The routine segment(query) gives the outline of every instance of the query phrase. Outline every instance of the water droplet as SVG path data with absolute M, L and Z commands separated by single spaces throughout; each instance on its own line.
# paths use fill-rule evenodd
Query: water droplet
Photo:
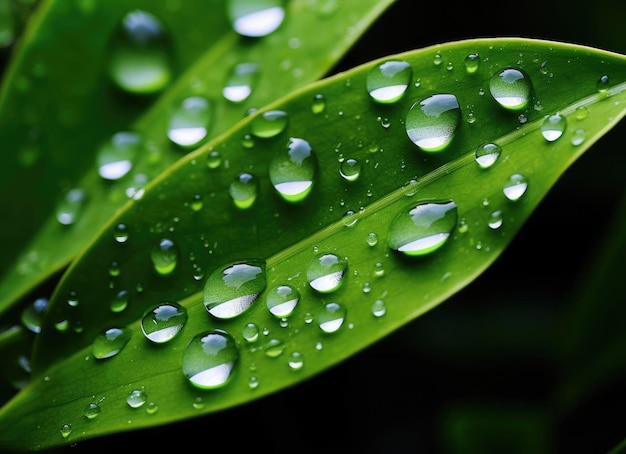
M 86 192 L 80 188 L 71 188 L 63 191 L 56 207 L 56 217 L 59 223 L 66 225 L 72 225 L 77 221 L 81 214 L 87 199 Z
M 168 342 L 175 338 L 182 330 L 188 318 L 187 310 L 179 304 L 174 302 L 164 302 L 154 307 L 143 316 L 141 323 L 141 328 L 144 335 L 148 340 L 156 344 L 160 344 Z
M 120 223 L 115 226 L 114 231 L 114 238 L 116 242 L 121 243 L 125 243 L 128 239 L 128 229 L 126 225 L 127 224 Z
M 301 370 L 304 365 L 304 359 L 303 354 L 297 351 L 293 351 L 289 356 L 288 363 L 289 367 L 293 370 Z
M 320 329 L 326 333 L 333 333 L 338 331 L 345 321 L 347 310 L 343 305 L 337 302 L 329 302 L 322 306 L 317 314 L 316 320 Z
M 490 80 L 489 85 L 490 91 L 492 96 L 497 103 L 508 110 L 521 110 L 528 104 L 532 87 L 529 77 L 521 70 L 513 68 L 506 68 L 494 74 Z
M 72 428 L 71 424 L 66 423 L 61 425 L 60 430 L 61 435 L 63 438 L 67 438 L 72 432 Z
M 285 343 L 278 339 L 270 339 L 263 347 L 266 356 L 271 358 L 275 358 L 279 356 L 284 352 L 285 348 Z
M 584 142 L 586 138 L 586 134 L 584 129 L 580 129 L 575 130 L 571 137 L 571 144 L 575 146 L 579 146 L 580 145 Z
M 166 238 L 161 240 L 158 244 L 154 246 L 151 252 L 151 259 L 157 273 L 161 275 L 168 275 L 172 273 L 176 267 L 178 262 L 178 246 L 171 240 Z
M 129 392 L 127 396 L 126 401 L 129 407 L 134 408 L 138 408 L 142 406 L 146 403 L 148 397 L 146 391 L 143 389 L 136 389 Z
M 317 161 L 314 153 L 310 145 L 306 140 L 299 138 L 290 138 L 286 148 L 276 153 L 270 163 L 269 172 L 269 177 L 274 187 L 280 196 L 285 200 L 292 203 L 297 203 L 302 201 L 308 196 L 312 189 L 314 177 L 317 169 Z
M 478 69 L 480 65 L 480 61 L 479 54 L 475 53 L 470 53 L 472 54 L 468 54 L 464 60 L 465 67 L 468 74 L 472 74 L 476 72 Z
M 324 112 L 326 105 L 326 100 L 324 95 L 322 94 L 317 94 L 315 95 L 314 95 L 312 104 L 311 108 L 313 113 L 315 114 L 319 114 L 323 112 Z
M 203 200 L 202 195 L 198 194 L 195 194 L 192 198 L 192 199 L 189 206 L 194 212 L 198 212 L 202 209 L 203 205 Z
M 344 226 L 349 227 L 355 226 L 359 218 L 356 216 L 356 212 L 352 210 L 347 210 L 344 214 L 342 218 L 342 222 Z
M 110 328 L 97 336 L 94 340 L 92 347 L 92 352 L 95 359 L 107 359 L 117 355 L 128 342 L 132 335 L 132 331 L 127 328 Z
M 339 170 L 340 174 L 345 180 L 350 182 L 355 181 L 359 178 L 361 170 L 361 163 L 357 160 L 353 158 L 349 158 L 341 161 Z
M 278 318 L 289 317 L 299 302 L 300 294 L 297 289 L 289 285 L 278 285 L 269 290 L 266 297 L 266 305 L 271 313 Z
M 410 83 L 412 75 L 412 68 L 408 62 L 396 60 L 391 60 L 379 64 L 371 69 L 367 75 L 366 84 L 367 90 L 373 100 L 379 103 L 387 104 L 396 102 L 401 99 Z
M 211 105 L 208 99 L 202 96 L 190 96 L 183 99 L 172 112 L 170 117 L 167 135 L 170 140 L 175 144 L 185 149 L 194 148 L 204 141 L 207 135 L 212 116 L 212 110 Z
M 277 29 L 283 21 L 285 13 L 284 6 L 284 0 L 229 0 L 228 5 L 228 14 L 234 30 L 242 36 L 251 37 L 260 37 L 268 35 Z
M 242 262 L 237 262 L 215 270 L 206 281 L 204 289 L 204 305 L 209 314 L 219 319 L 228 319 L 238 316 L 249 308 L 256 300 L 259 295 L 266 287 L 265 263 L 259 259 Z
M 555 141 L 560 138 L 563 134 L 567 125 L 567 119 L 559 114 L 545 116 L 541 126 L 541 132 L 543 136 L 547 141 L 551 142 Z
M 109 74 L 114 83 L 123 90 L 135 94 L 152 94 L 160 91 L 168 85 L 172 77 L 173 69 L 173 48 L 169 34 L 158 19 L 150 13 L 140 10 L 134 10 L 125 15 L 113 36 L 110 44 L 111 48 L 108 65 Z
M 460 107 L 457 98 L 451 94 L 436 94 L 412 104 L 407 114 L 405 126 L 408 136 L 412 142 L 425 152 L 437 152 L 446 148 L 451 141 L 461 121 L 462 116 Z
M 520 174 L 513 174 L 506 180 L 503 188 L 503 192 L 507 199 L 513 201 L 517 201 L 523 196 L 527 189 L 528 185 L 528 181 L 526 177 Z
M 578 106 L 575 111 L 575 118 L 580 121 L 585 119 L 588 117 L 589 113 L 589 109 L 585 106 Z
M 386 305 L 384 301 L 380 299 L 376 299 L 372 304 L 371 309 L 372 314 L 376 317 L 379 318 L 385 315 L 386 313 Z
M 251 343 L 257 341 L 259 337 L 259 326 L 251 322 L 246 324 L 242 330 L 242 336 L 247 342 Z
M 492 143 L 488 143 L 478 147 L 475 151 L 475 159 L 478 165 L 482 168 L 489 168 L 496 162 L 500 155 L 502 151 L 501 147 L 499 145 Z
M 490 214 L 488 221 L 488 227 L 493 230 L 495 230 L 501 227 L 503 223 L 503 214 L 501 210 L 496 210 Z
M 48 298 L 36 298 L 33 303 L 24 308 L 21 314 L 21 322 L 28 330 L 34 333 L 40 333 L 44 314 L 47 308 L 48 302 Z
M 123 311 L 128 307 L 130 296 L 127 290 L 121 290 L 116 294 L 111 303 L 110 308 L 111 312 L 118 313 Z
M 257 178 L 253 175 L 246 172 L 242 172 L 236 176 L 229 186 L 229 192 L 236 207 L 242 209 L 247 209 L 251 207 L 256 200 L 258 191 L 259 183 Z
M 366 240 L 367 244 L 371 247 L 375 246 L 378 242 L 378 236 L 375 232 L 371 232 L 367 235 Z
M 431 253 L 439 248 L 447 241 L 457 224 L 458 212 L 456 204 L 451 200 L 438 202 L 421 202 L 409 210 L 401 213 L 394 218 L 391 223 L 388 236 L 388 244 L 390 248 L 404 253 L 409 256 L 419 256 Z
M 222 330 L 215 330 L 198 334 L 192 338 L 183 351 L 182 368 L 184 374 L 193 386 L 202 389 L 212 389 L 224 386 L 229 380 L 239 357 L 239 352 L 235 340 L 226 332 Z
M 609 83 L 609 79 L 608 75 L 603 75 L 597 80 L 596 85 L 596 87 L 599 93 L 607 93 L 610 84 Z
M 158 405 L 154 402 L 149 402 L 146 407 L 146 413 L 150 415 L 156 414 L 158 411 Z
M 258 388 L 259 384 L 259 382 L 258 377 L 254 376 L 252 376 L 249 378 L 248 385 L 250 389 L 254 389 Z
M 307 269 L 307 279 L 311 287 L 315 290 L 321 293 L 329 293 L 338 289 L 341 285 L 348 266 L 347 261 L 332 253 L 324 253 L 316 256 L 312 259 Z
M 112 181 L 120 179 L 128 173 L 132 168 L 135 158 L 141 153 L 142 143 L 140 136 L 136 133 L 123 131 L 114 134 L 110 139 L 101 145 L 97 152 L 96 161 L 99 175 L 104 179 Z
M 90 403 L 84 408 L 83 413 L 84 417 L 87 419 L 93 419 L 100 415 L 101 411 L 101 407 L 96 403 Z
M 250 125 L 251 129 L 251 134 L 259 138 L 271 138 L 276 136 L 285 130 L 288 122 L 288 115 L 286 112 L 278 110 L 269 110 L 253 118 Z
M 214 150 L 207 155 L 207 167 L 210 169 L 216 169 L 221 165 L 222 159 L 221 155 L 218 151 Z
M 237 64 L 232 68 L 222 92 L 225 99 L 235 103 L 239 103 L 245 100 L 250 96 L 259 76 L 260 69 L 258 64 L 251 62 L 245 62 Z

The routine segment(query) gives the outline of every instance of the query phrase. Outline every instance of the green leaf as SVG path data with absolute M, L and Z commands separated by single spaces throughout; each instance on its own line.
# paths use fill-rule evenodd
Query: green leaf
M 70 267 L 55 291 L 33 354 L 33 381 L 0 410 L 0 445 L 7 447 L 48 447 L 200 416 L 254 400 L 309 379 L 368 346 L 441 303 L 480 275 L 503 251 L 563 172 L 626 114 L 625 56 L 596 49 L 555 42 L 512 38 L 467 40 L 434 46 L 381 59 L 305 87 L 241 120 L 231 129 L 180 160 L 148 184 L 142 197 L 125 205 Z M 188 343 L 198 335 L 218 330 L 230 333 L 238 350 L 238 360 L 227 383 L 217 389 L 201 389 L 186 381 L 182 365 Z M 306 163 L 309 144 L 317 162 L 311 192 L 299 203 L 288 202 L 278 195 L 268 176 L 290 162 L 273 160 L 289 151 Z M 456 121 L 456 105 L 461 115 L 450 145 L 436 152 L 424 152 L 408 139 L 406 127 L 434 95 L 440 103 L 427 119 Z M 162 302 L 179 303 L 187 310 L 188 320 L 180 334 L 169 343 L 152 346 L 141 333 L 140 320 Z M 366 90 L 371 69 L 388 61 L 407 62 L 413 72 L 405 94 L 397 102 L 375 103 Z M 528 105 L 515 111 L 502 108 L 490 93 L 490 81 L 506 68 L 522 70 L 532 83 Z M 326 293 L 315 290 L 308 281 L 309 266 L 320 254 L 333 254 L 347 265 L 338 289 Z M 132 337 L 118 355 L 96 361 L 91 342 L 108 328 L 130 329 Z M 294 312 L 283 320 L 269 312 L 266 300 L 276 286 L 291 285 L 301 296 Z M 248 209 L 236 208 L 229 191 L 230 184 L 243 171 L 259 181 L 257 199 Z M 285 129 L 273 137 L 256 138 L 251 146 L 241 142 L 267 112 L 285 112 L 288 120 Z M 443 240 L 421 256 L 410 256 L 394 249 L 428 232 Z M 169 273 L 157 273 L 150 255 L 159 244 L 167 254 L 177 248 L 177 263 Z M 153 414 L 128 407 L 126 397 L 134 389 L 143 389 L 160 410 Z M 562 137 L 548 141 L 542 134 L 543 118 L 559 114 L 567 123 Z M 477 165 L 475 152 L 486 144 L 499 145 L 502 153 L 488 169 Z M 342 307 L 346 310 L 344 322 L 336 332 L 324 332 L 319 326 L 324 307 L 336 316 Z M 503 189 L 514 174 L 527 178 L 527 188 L 517 200 L 510 200 Z M 212 304 L 233 297 L 239 309 L 252 305 L 240 315 L 225 319 Z M 340 175 L 341 165 L 352 158 L 362 165 L 358 179 L 349 182 Z M 83 418 L 83 408 L 94 403 L 100 404 L 101 414 L 91 421 Z M 422 213 L 426 203 L 428 222 L 409 222 L 409 211 Z M 244 335 L 252 322 L 261 332 L 257 341 L 245 341 Z M 242 292 L 215 284 L 239 278 Z M 116 242 L 116 227 L 125 224 L 128 239 Z M 129 298 L 123 311 L 115 303 L 120 291 Z M 73 432 L 64 440 L 59 433 L 62 424 L 70 424 Z M 317 95 L 325 98 L 324 111 L 313 111 Z M 429 231 L 403 236 L 414 224 Z M 218 153 L 222 165 L 206 166 Z M 79 303 L 66 304 L 71 296 Z
M 207 138 L 215 137 L 247 114 L 248 110 L 262 106 L 297 87 L 321 78 L 382 12 L 391 4 L 392 0 L 345 1 L 329 10 L 322 5 L 303 0 L 295 0 L 288 3 L 284 24 L 269 37 L 255 40 L 237 35 L 229 27 L 223 2 L 200 2 L 197 6 L 168 11 L 168 2 L 135 2 L 134 6 L 157 11 L 168 23 L 178 43 L 180 58 L 189 69 L 157 100 L 151 99 L 152 107 L 139 117 L 136 109 L 127 107 L 128 97 L 112 96 L 112 87 L 102 67 L 107 51 L 106 45 L 113 24 L 128 7 L 126 2 L 98 3 L 94 11 L 76 11 L 82 4 L 70 7 L 67 2 L 51 2 L 39 22 L 32 26 L 31 37 L 13 65 L 4 100 L 0 106 L 0 137 L 18 149 L 34 146 L 50 151 L 30 167 L 19 162 L 20 151 L 16 150 L 11 155 L 17 157 L 3 168 L 7 175 L 5 191 L 19 191 L 22 197 L 8 201 L 7 207 L 17 219 L 29 220 L 27 229 L 20 223 L 5 225 L 3 234 L 15 238 L 5 256 L 14 258 L 21 247 L 20 258 L 7 270 L 0 284 L 0 313 L 6 310 L 19 298 L 68 264 L 90 240 L 108 218 L 151 179 L 181 157 L 187 150 L 171 143 L 166 133 L 172 111 L 185 97 L 202 95 L 208 99 L 211 122 Z M 147 148 L 133 163 L 133 171 L 119 181 L 104 181 L 97 171 L 94 157 L 104 142 L 119 131 L 135 131 Z M 33 62 L 42 57 L 40 48 L 61 23 L 67 22 L 67 14 L 79 14 L 80 20 L 72 20 L 77 25 L 66 38 L 81 42 L 80 53 L 67 54 L 64 49 L 45 55 L 44 67 L 49 69 L 42 81 L 32 75 L 32 87 L 23 92 L 12 82 L 33 71 Z M 260 67 L 259 79 L 250 96 L 241 102 L 229 102 L 222 96 L 222 88 L 235 64 L 252 62 Z M 15 126 L 27 113 L 14 114 L 16 108 L 26 109 L 33 100 L 52 104 L 73 115 L 71 124 L 65 124 L 63 114 L 37 120 L 37 125 Z M 78 189 L 83 191 L 85 201 L 73 225 L 63 225 L 57 219 L 55 210 L 65 190 Z M 79 95 L 69 100 L 63 91 L 50 91 L 50 85 L 60 80 L 63 86 L 83 87 Z M 37 138 L 46 144 L 31 143 L 28 132 L 38 127 L 45 128 L 45 134 Z M 84 61 L 74 73 L 66 74 L 74 59 Z M 67 64 L 55 65 L 54 59 L 71 59 Z M 35 181 L 42 184 L 24 186 L 23 181 Z M 145 102 L 136 106 L 144 111 Z M 50 96 L 59 96 L 59 101 L 51 100 Z M 20 184 L 20 189 L 9 189 Z

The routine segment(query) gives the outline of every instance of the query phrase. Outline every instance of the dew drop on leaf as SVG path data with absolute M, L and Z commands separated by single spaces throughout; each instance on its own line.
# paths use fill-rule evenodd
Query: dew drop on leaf
M 127 224 L 119 223 L 114 228 L 114 238 L 116 242 L 121 243 L 125 243 L 128 239 L 128 229 L 126 225 Z
M 361 163 L 356 159 L 352 158 L 348 158 L 341 161 L 339 171 L 340 175 L 347 181 L 351 182 L 355 181 L 359 178 L 361 170 Z
M 136 157 L 142 152 L 143 142 L 139 134 L 128 131 L 122 131 L 116 133 L 108 140 L 101 144 L 97 152 L 96 159 L 98 174 L 105 180 L 113 181 L 118 180 L 127 174 L 132 168 Z
M 478 165 L 482 168 L 488 168 L 492 166 L 497 160 L 501 154 L 502 150 L 500 146 L 494 143 L 487 143 L 476 148 L 475 153 L 475 159 Z
M 170 116 L 167 134 L 169 139 L 175 144 L 180 147 L 186 149 L 194 148 L 201 144 L 207 136 L 212 117 L 212 110 L 211 105 L 208 99 L 202 96 L 190 96 L 185 98 L 175 107 Z
M 557 114 L 545 116 L 541 125 L 541 132 L 543 136 L 548 142 L 552 142 L 558 140 L 562 136 L 566 129 L 567 123 L 566 117 Z
M 321 293 L 328 293 L 336 291 L 342 284 L 348 265 L 347 260 L 341 258 L 337 255 L 332 253 L 323 253 L 314 257 L 309 264 L 307 268 L 307 280 L 311 288 Z
M 143 389 L 135 389 L 131 391 L 127 396 L 126 401 L 129 407 L 134 408 L 138 408 L 142 406 L 146 403 L 148 397 L 146 391 Z
M 239 359 L 239 352 L 236 342 L 228 332 L 218 329 L 198 334 L 191 339 L 184 349 L 182 359 L 182 372 L 193 386 L 202 389 L 210 389 L 219 388 L 227 384 Z
M 394 103 L 400 100 L 406 91 L 410 83 L 412 76 L 412 69 L 409 63 L 405 61 L 395 60 L 390 60 L 379 64 L 374 67 L 368 72 L 366 80 L 366 88 L 371 98 L 378 103 L 387 104 Z
M 21 324 L 33 333 L 37 333 L 41 332 L 43 317 L 48 305 L 48 298 L 37 298 L 23 309 L 21 313 Z
M 90 403 L 85 407 L 83 411 L 83 415 L 85 418 L 90 420 L 95 418 L 101 414 L 101 407 L 96 403 Z
M 72 428 L 71 424 L 67 423 L 65 423 L 61 425 L 60 430 L 61 435 L 63 438 L 67 438 L 72 432 Z
M 495 101 L 504 108 L 508 110 L 521 110 L 528 104 L 530 97 L 532 86 L 530 79 L 522 70 L 513 68 L 506 68 L 499 71 L 490 78 L 489 85 L 490 93 Z
M 283 21 L 285 15 L 284 0 L 229 0 L 227 5 L 228 9 L 228 14 L 234 30 L 242 36 L 251 37 L 260 37 L 268 35 L 277 29 Z
M 461 110 L 457 98 L 451 94 L 436 94 L 412 104 L 407 114 L 405 125 L 408 136 L 413 143 L 425 152 L 437 152 L 446 148 L 452 140 L 462 119 Z
M 318 312 L 316 318 L 316 322 L 321 330 L 326 333 L 335 333 L 341 328 L 345 320 L 347 312 L 345 306 L 337 302 L 328 302 L 321 307 Z
M 269 289 L 266 296 L 266 304 L 268 309 L 275 317 L 282 318 L 290 316 L 300 300 L 300 294 L 296 288 L 287 284 L 282 284 Z
M 257 341 L 259 337 L 259 326 L 251 322 L 246 324 L 242 330 L 242 336 L 247 342 L 252 343 Z
M 224 98 L 234 103 L 240 103 L 247 99 L 251 94 L 255 86 L 260 73 L 260 69 L 258 64 L 251 62 L 243 62 L 234 65 L 222 90 L 222 94 Z
M 269 171 L 269 176 L 272 184 L 280 196 L 289 203 L 298 203 L 303 201 L 311 192 L 317 168 L 317 161 L 313 150 L 310 145 L 306 140 L 299 138 L 290 138 L 286 147 L 275 154 L 270 162 Z
M 475 53 L 470 53 L 465 57 L 464 62 L 467 74 L 471 74 L 475 73 L 478 69 L 480 65 L 480 61 L 479 54 Z
M 379 318 L 385 315 L 386 313 L 386 305 L 384 301 L 380 299 L 376 299 L 372 304 L 371 307 L 371 311 L 373 316 L 377 318 Z
M 456 205 L 452 200 L 446 201 L 426 201 L 418 204 L 407 211 L 399 213 L 391 222 L 388 235 L 388 245 L 391 249 L 399 251 L 409 256 L 420 256 L 429 254 L 438 249 L 447 241 L 451 233 L 457 227 L 458 211 Z
M 165 238 L 160 240 L 158 244 L 153 247 L 150 255 L 155 271 L 160 275 L 168 275 L 172 273 L 176 267 L 178 262 L 178 256 L 179 254 L 177 245 L 172 239 Z
M 302 353 L 298 351 L 294 351 L 289 355 L 288 364 L 291 370 L 301 370 L 304 365 L 304 358 Z
M 128 342 L 132 336 L 132 331 L 128 328 L 109 328 L 94 339 L 92 346 L 92 352 L 95 359 L 108 359 L 118 354 Z
M 273 338 L 268 341 L 263 347 L 264 352 L 267 357 L 271 358 L 275 358 L 283 354 L 284 350 L 285 350 L 285 346 L 284 342 L 278 339 Z
M 116 294 L 111 302 L 110 307 L 111 312 L 118 313 L 124 311 L 128 306 L 130 300 L 130 296 L 128 290 L 121 290 Z
M 326 104 L 326 100 L 324 95 L 319 93 L 315 95 L 314 94 L 313 101 L 311 107 L 312 112 L 315 114 L 320 114 L 325 111 Z
M 158 344 L 162 344 L 170 341 L 176 337 L 182 330 L 188 318 L 187 310 L 179 304 L 174 302 L 164 302 L 159 304 L 147 312 L 143 317 L 141 323 L 141 328 L 144 335 L 149 341 Z
M 271 138 L 276 136 L 285 130 L 288 122 L 288 115 L 286 112 L 279 110 L 269 110 L 253 118 L 250 125 L 251 129 L 251 134 L 258 138 Z
M 503 214 L 501 210 L 496 210 L 489 215 L 488 222 L 488 227 L 493 230 L 497 230 L 498 229 L 502 226 L 503 222 Z
M 56 206 L 56 217 L 59 223 L 65 225 L 72 225 L 78 220 L 82 212 L 87 201 L 87 195 L 84 189 L 78 188 L 70 188 L 63 191 Z
M 518 173 L 516 173 L 507 178 L 504 184 L 503 188 L 503 192 L 507 199 L 513 201 L 517 201 L 523 196 L 527 189 L 528 185 L 528 181 L 526 177 Z
M 255 203 L 257 196 L 259 184 L 257 177 L 250 173 L 246 172 L 242 172 L 237 175 L 231 183 L 229 187 L 229 193 L 236 207 L 240 209 L 248 209 Z
M 261 260 L 248 260 L 250 261 L 236 262 L 217 269 L 207 278 L 204 288 L 204 305 L 209 314 L 218 319 L 229 319 L 237 316 L 246 311 L 256 300 L 261 292 L 265 290 L 267 283 L 265 269 L 265 262 Z

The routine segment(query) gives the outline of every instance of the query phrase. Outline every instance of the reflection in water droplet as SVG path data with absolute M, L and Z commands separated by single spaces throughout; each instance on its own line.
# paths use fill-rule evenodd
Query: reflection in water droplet
M 290 138 L 286 148 L 275 154 L 270 163 L 269 172 L 269 176 L 272 183 L 278 194 L 285 200 L 292 203 L 297 203 L 303 201 L 308 196 L 312 189 L 314 177 L 317 169 L 317 160 L 312 148 L 306 140 L 299 138 Z
M 461 110 L 457 98 L 451 94 L 436 94 L 417 102 L 412 105 L 407 113 L 405 126 L 408 136 L 412 142 L 425 152 L 437 152 L 446 148 L 450 143 L 461 121 Z
M 182 330 L 188 318 L 187 310 L 179 304 L 174 302 L 168 303 L 163 302 L 146 313 L 143 317 L 141 323 L 141 328 L 144 335 L 148 340 L 154 343 L 160 344 L 168 342 L 175 338 Z
M 496 210 L 490 214 L 488 221 L 488 227 L 493 230 L 495 230 L 501 227 L 503 223 L 503 214 L 501 210 Z
M 229 319 L 237 316 L 244 312 L 254 303 L 259 295 L 266 287 L 265 262 L 260 260 L 252 260 L 244 262 L 238 262 L 215 270 L 206 280 L 204 290 L 204 305 L 209 314 L 219 319 Z
M 232 68 L 222 92 L 225 99 L 235 103 L 239 103 L 247 99 L 251 94 L 259 76 L 260 69 L 258 64 L 251 62 L 245 62 L 237 64 Z
M 513 68 L 506 68 L 493 75 L 489 83 L 490 93 L 496 102 L 506 109 L 511 110 L 521 110 L 528 104 L 532 87 L 529 77 L 521 70 Z
M 332 253 L 324 253 L 318 255 L 312 259 L 307 269 L 307 279 L 311 287 L 315 290 L 321 293 L 329 293 L 338 289 L 342 284 L 348 265 L 347 261 Z
M 547 141 L 551 142 L 555 141 L 560 138 L 563 134 L 567 126 L 567 122 L 566 118 L 558 114 L 545 116 L 541 126 L 541 132 L 543 136 Z
M 132 168 L 135 158 L 141 153 L 142 143 L 141 137 L 137 133 L 124 131 L 113 134 L 111 139 L 102 144 L 97 152 L 96 159 L 98 172 L 101 177 L 106 180 L 118 180 L 127 174 Z
M 126 401 L 129 407 L 134 408 L 138 408 L 142 406 L 146 403 L 148 397 L 146 392 L 142 389 L 136 389 L 131 391 L 127 396 Z
M 151 252 L 151 259 L 156 272 L 161 275 L 168 275 L 172 273 L 176 267 L 178 262 L 178 246 L 171 240 L 166 238 L 161 240 L 158 244 L 154 246 Z
M 266 300 L 266 304 L 270 312 L 276 317 L 281 318 L 290 316 L 297 305 L 299 301 L 300 297 L 298 290 L 291 286 L 286 284 L 284 285 L 279 285 L 274 287 L 267 292 Z
M 127 328 L 110 328 L 96 337 L 92 345 L 92 350 L 94 358 L 99 359 L 106 359 L 117 355 L 128 342 L 132 335 L 132 331 Z
M 260 37 L 268 35 L 278 28 L 283 21 L 285 13 L 284 6 L 284 0 L 228 0 L 228 14 L 234 30 L 242 36 L 253 37 Z
M 379 318 L 385 315 L 386 313 L 386 305 L 384 301 L 380 299 L 376 299 L 372 304 L 371 309 L 372 314 L 376 317 Z
M 183 99 L 179 105 L 173 110 L 170 117 L 167 135 L 170 140 L 175 144 L 185 149 L 197 147 L 206 137 L 212 117 L 212 112 L 209 100 L 202 96 L 190 96 Z
M 121 243 L 125 243 L 128 239 L 128 229 L 126 225 L 127 224 L 120 223 L 115 226 L 114 231 L 114 238 L 116 242 Z
M 523 196 L 526 191 L 528 186 L 528 182 L 527 178 L 520 174 L 513 174 L 506 180 L 503 188 L 503 192 L 507 199 L 513 201 L 517 201 Z
M 111 39 L 109 60 L 108 64 L 109 74 L 114 83 L 123 90 L 135 94 L 152 94 L 162 90 L 171 81 L 173 70 L 173 48 L 169 34 L 158 19 L 150 13 L 140 10 L 134 10 L 125 15 Z
M 242 336 L 246 341 L 251 343 L 257 341 L 259 337 L 259 326 L 254 323 L 251 322 L 246 324 L 244 328 L 242 330 Z
M 294 370 L 301 370 L 304 365 L 304 359 L 303 354 L 297 351 L 293 351 L 289 356 L 288 364 L 291 369 Z
M 482 168 L 489 168 L 496 162 L 500 155 L 502 150 L 501 147 L 496 144 L 492 143 L 488 143 L 478 147 L 475 151 L 475 159 L 478 165 Z
M 246 172 L 242 172 L 236 176 L 229 186 L 229 193 L 236 207 L 242 209 L 247 209 L 251 207 L 256 200 L 259 184 L 258 179 L 253 175 Z
M 382 63 L 372 68 L 367 75 L 366 84 L 367 90 L 373 100 L 377 102 L 386 104 L 390 103 L 394 103 L 401 99 L 409 85 L 412 75 L 412 69 L 409 63 L 405 61 L 391 60 Z
M 347 311 L 344 305 L 337 302 L 329 302 L 322 306 L 316 316 L 316 320 L 320 329 L 326 333 L 334 333 L 338 331 L 344 323 Z
M 278 110 L 269 110 L 253 118 L 250 125 L 251 129 L 251 134 L 259 138 L 270 138 L 276 136 L 285 130 L 288 122 L 288 115 L 286 112 Z
M 361 170 L 361 163 L 357 160 L 353 158 L 349 158 L 341 161 L 339 170 L 340 174 L 345 180 L 350 182 L 355 181 L 359 178 Z
M 56 207 L 56 217 L 59 223 L 66 225 L 73 225 L 78 219 L 82 212 L 87 199 L 86 193 L 83 189 L 77 188 L 71 188 L 63 191 Z
M 388 236 L 388 244 L 390 248 L 404 253 L 409 256 L 419 256 L 431 253 L 441 247 L 448 239 L 452 231 L 456 228 L 458 215 L 457 205 L 452 201 L 444 201 L 440 202 L 422 202 L 407 211 L 401 213 L 394 218 L 391 223 Z
M 224 386 L 229 380 L 239 357 L 239 352 L 235 340 L 226 332 L 222 330 L 215 330 L 198 334 L 190 340 L 183 352 L 182 363 L 183 373 L 193 386 L 202 389 L 212 389 Z

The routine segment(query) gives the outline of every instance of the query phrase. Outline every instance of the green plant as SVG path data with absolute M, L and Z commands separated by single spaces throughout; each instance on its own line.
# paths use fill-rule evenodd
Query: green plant
M 84 1 L 69 7 L 60 2 L 43 2 L 8 70 L 0 113 L 2 132 L 15 149 L 4 170 L 5 192 L 20 190 L 20 196 L 7 200 L 6 210 L 33 222 L 7 224 L 9 258 L 25 250 L 19 262 L 8 262 L 1 308 L 8 321 L 20 320 L 24 306 L 30 308 L 38 285 L 48 279 L 53 289 L 37 336 L 18 324 L 2 333 L 2 347 L 7 357 L 27 352 L 33 364 L 30 377 L 15 376 L 13 359 L 4 370 L 10 381 L 29 381 L 19 392 L 5 388 L 6 402 L 0 412 L 0 442 L 9 449 L 51 448 L 100 436 L 188 420 L 285 390 L 353 356 L 464 289 L 499 258 L 565 171 L 624 117 L 624 58 L 621 54 L 558 42 L 510 38 L 453 41 L 395 54 L 387 53 L 318 81 L 392 2 L 291 1 L 282 27 L 263 39 L 242 38 L 230 29 L 223 2 L 205 2 L 205 15 L 214 21 L 203 36 L 185 35 L 189 42 L 179 43 L 180 73 L 158 97 L 135 93 L 111 98 L 114 88 L 104 72 L 112 26 L 88 34 L 81 57 L 90 58 L 58 93 L 49 89 L 58 67 L 41 64 L 41 48 L 76 11 L 85 16 L 84 28 L 113 22 L 129 8 L 124 2 L 96 3 Z M 458 414 L 450 431 L 463 441 L 465 430 L 505 426 L 503 441 L 484 438 L 482 447 L 524 438 L 527 450 L 538 453 L 552 445 L 545 434 L 552 412 L 531 407 L 498 412 L 475 407 Z M 237 345 L 238 362 L 229 381 L 192 386 L 182 373 L 187 343 L 197 334 L 224 328 L 233 339 L 214 333 L 206 338 Z M 210 135 L 204 141 L 176 147 L 166 135 L 172 108 L 188 96 L 209 96 Z M 113 133 L 133 129 L 146 144 L 133 158 L 133 172 L 118 180 L 97 173 L 98 152 Z M 189 317 L 181 333 L 170 345 L 154 346 L 141 335 L 141 318 L 162 302 L 183 304 Z M 219 96 L 232 66 L 243 61 L 262 64 L 250 102 L 229 104 Z M 397 99 L 375 100 L 368 92 L 369 76 L 379 64 L 391 61 L 406 78 L 396 82 L 407 91 Z M 439 109 L 453 135 L 431 149 L 419 140 L 422 110 L 417 100 Z M 506 68 L 519 79 L 525 103 L 507 108 L 499 105 L 490 90 Z M 564 329 L 563 344 L 554 349 L 566 372 L 581 359 L 580 342 L 602 322 L 584 330 Z M 343 282 L 338 289 L 317 291 L 307 283 L 308 264 L 321 253 L 334 264 L 329 282 Z M 592 378 L 608 376 L 604 367 L 591 367 L 561 388 L 556 413 L 583 392 Z M 119 354 L 107 359 L 110 350 L 92 350 L 93 339 L 107 328 L 128 328 L 133 335 Z M 170 2 L 137 2 L 137 7 L 159 10 L 182 35 L 198 11 L 181 7 L 175 15 Z M 281 179 L 292 154 L 311 167 L 297 166 L 295 182 L 313 181 L 312 189 L 283 198 L 273 185 L 293 181 Z M 276 289 L 276 297 L 298 293 L 301 299 L 292 315 L 276 318 L 266 307 L 266 297 Z M 72 194 L 81 211 L 63 210 L 62 222 L 52 215 L 59 189 L 86 189 Z M 347 309 L 344 327 L 333 333 L 320 332 L 318 314 L 327 302 L 331 320 L 343 320 L 341 309 Z M 528 177 L 515 187 L 527 189 L 518 200 L 509 200 L 503 189 L 509 176 Z M 134 390 L 146 390 L 148 399 L 141 408 L 129 408 L 125 398 Z M 494 164 L 484 169 L 475 161 L 475 150 L 496 151 Z M 55 99 L 50 116 L 32 108 L 28 99 Z M 410 210 L 415 219 L 426 212 L 430 229 L 411 233 Z M 246 291 L 240 294 L 228 287 L 214 294 L 226 276 L 234 276 Z M 260 329 L 259 340 L 248 343 L 243 337 L 251 321 Z M 424 247 L 410 241 L 428 233 L 439 240 Z M 363 373 L 376 375 L 397 365 L 382 363 Z M 82 414 L 91 403 L 103 411 L 92 420 Z M 135 136 L 125 135 L 127 147 L 119 152 L 133 153 Z M 547 118 L 557 139 L 541 134 Z M 613 253 L 621 247 L 619 231 L 610 243 Z M 38 150 L 40 128 L 44 130 L 46 150 Z M 414 244 L 411 255 L 397 251 L 404 244 Z M 256 199 L 249 194 L 250 182 L 258 182 Z M 71 55 L 60 51 L 53 56 L 73 62 Z M 359 173 L 358 178 L 342 178 L 340 171 Z M 604 286 L 591 280 L 589 293 Z M 154 58 L 169 58 L 158 46 Z M 581 298 L 581 315 L 591 299 Z M 481 444 L 478 436 L 463 452 Z M 21 181 L 39 181 L 23 189 Z M 346 34 L 346 21 L 357 24 Z M 233 309 L 219 303 L 234 300 Z M 206 51 L 206 41 L 218 42 Z

